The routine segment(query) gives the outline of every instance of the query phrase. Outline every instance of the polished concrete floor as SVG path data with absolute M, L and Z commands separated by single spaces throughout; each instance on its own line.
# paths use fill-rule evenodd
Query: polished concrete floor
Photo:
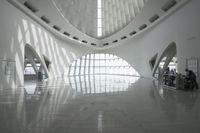
M 149 79 L 134 77 L 107 75 L 108 76 L 74 77 L 70 77 L 64 80 L 60 79 L 37 83 L 33 82 L 29 82 L 25 84 L 25 88 L 9 89 L 4 89 L 0 90 L 0 133 L 200 133 L 200 95 L 199 91 L 189 92 L 179 91 L 159 86 L 157 82 Z

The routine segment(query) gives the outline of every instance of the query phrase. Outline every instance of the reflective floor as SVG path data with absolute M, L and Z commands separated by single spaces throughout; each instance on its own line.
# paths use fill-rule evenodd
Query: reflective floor
M 38 83 L 32 82 L 25 83 L 25 88 L 9 89 L 0 89 L 0 132 L 3 133 L 200 133 L 200 102 L 199 91 L 189 92 L 179 91 L 161 87 L 157 82 L 144 78 L 108 75 L 104 76 L 100 76 L 90 77 L 90 81 L 88 77 L 69 77 L 69 79 L 60 79 Z

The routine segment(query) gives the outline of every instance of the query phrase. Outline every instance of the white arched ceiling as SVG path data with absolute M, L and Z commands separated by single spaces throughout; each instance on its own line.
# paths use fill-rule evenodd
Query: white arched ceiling
M 162 20 L 174 12 L 190 0 L 147 0 L 143 0 L 139 5 L 139 0 L 102 0 L 104 9 L 103 14 L 104 18 L 105 18 L 103 34 L 104 38 L 96 38 L 96 23 L 93 18 L 97 14 L 96 9 L 96 5 L 97 0 L 6 0 L 18 8 L 42 25 L 57 36 L 57 37 L 73 42 L 72 44 L 84 45 L 93 49 L 98 50 L 102 50 L 111 48 L 120 45 L 124 45 L 127 40 L 133 38 L 138 35 L 144 32 L 157 24 Z M 28 7 L 30 6 L 34 9 L 33 11 Z M 133 6 L 136 4 L 138 6 Z
M 140 12 L 148 0 L 101 0 L 102 14 L 102 34 L 101 38 L 104 38 L 109 36 L 115 33 L 123 28 L 129 24 Z M 64 17 L 74 26 L 82 32 L 90 36 L 98 39 L 99 38 L 97 34 L 97 0 L 52 0 L 55 4 L 55 5 Z
M 92 37 L 96 37 L 96 33 L 97 31 L 95 27 L 96 27 L 97 20 L 96 22 L 97 14 L 97 0 L 52 0 L 52 1 L 56 7 L 67 21 L 68 21 L 75 27 L 82 32 Z

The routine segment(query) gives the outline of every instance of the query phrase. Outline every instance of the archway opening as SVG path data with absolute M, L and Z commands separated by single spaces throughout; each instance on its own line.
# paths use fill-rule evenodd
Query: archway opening
M 24 68 L 24 79 L 25 83 L 27 82 L 31 82 L 42 81 L 44 79 L 48 78 L 48 74 L 47 67 L 44 60 L 43 62 L 42 60 L 36 51 L 31 46 L 27 44 L 25 47 L 25 51 Z
M 178 73 L 177 67 L 178 63 L 177 54 L 176 44 L 174 42 L 170 44 L 164 51 L 161 55 L 154 70 L 153 76 L 158 79 L 164 82 L 164 84 L 170 85 L 171 86 L 175 86 L 175 80 L 177 71 Z
M 48 78 L 48 69 L 47 69 L 51 63 L 48 59 L 43 56 L 39 56 L 39 55 L 33 47 L 27 44 L 26 44 L 25 48 L 24 65 L 24 82 L 25 96 L 27 100 L 29 100 L 33 98 L 37 100 L 38 100 L 39 96 L 43 94 L 44 91 L 41 86 L 42 86 L 45 84 L 44 80 Z

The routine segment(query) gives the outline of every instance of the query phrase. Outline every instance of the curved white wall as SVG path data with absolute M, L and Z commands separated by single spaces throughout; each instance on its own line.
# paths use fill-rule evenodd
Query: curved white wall
M 102 52 L 112 53 L 117 55 L 128 61 L 141 75 L 148 77 L 152 77 L 152 72 L 149 65 L 149 61 L 157 52 L 158 54 L 157 60 L 159 58 L 166 47 L 173 42 L 175 42 L 177 46 L 178 68 L 179 72 L 185 74 L 186 60 L 188 58 L 195 57 L 200 59 L 200 51 L 199 53 L 200 47 L 200 18 L 199 14 L 200 8 L 199 10 L 200 0 L 192 0 L 180 9 L 164 20 L 162 22 L 136 37 L 127 41 L 125 45 L 119 46 L 115 48 L 103 51 Z
M 17 85 L 19 86 L 23 85 L 23 78 L 24 50 L 26 44 L 30 44 L 36 51 L 41 58 L 43 54 L 44 55 L 49 58 L 51 62 L 50 75 L 53 78 L 62 76 L 65 68 L 75 59 L 92 52 L 93 51 L 83 46 L 79 46 L 75 44 L 72 44 L 68 42 L 60 40 L 53 35 L 48 31 L 35 22 L 19 10 L 6 1 L 0 1 L 0 39 L 0 60 L 12 60 L 16 61 L 16 73 Z

